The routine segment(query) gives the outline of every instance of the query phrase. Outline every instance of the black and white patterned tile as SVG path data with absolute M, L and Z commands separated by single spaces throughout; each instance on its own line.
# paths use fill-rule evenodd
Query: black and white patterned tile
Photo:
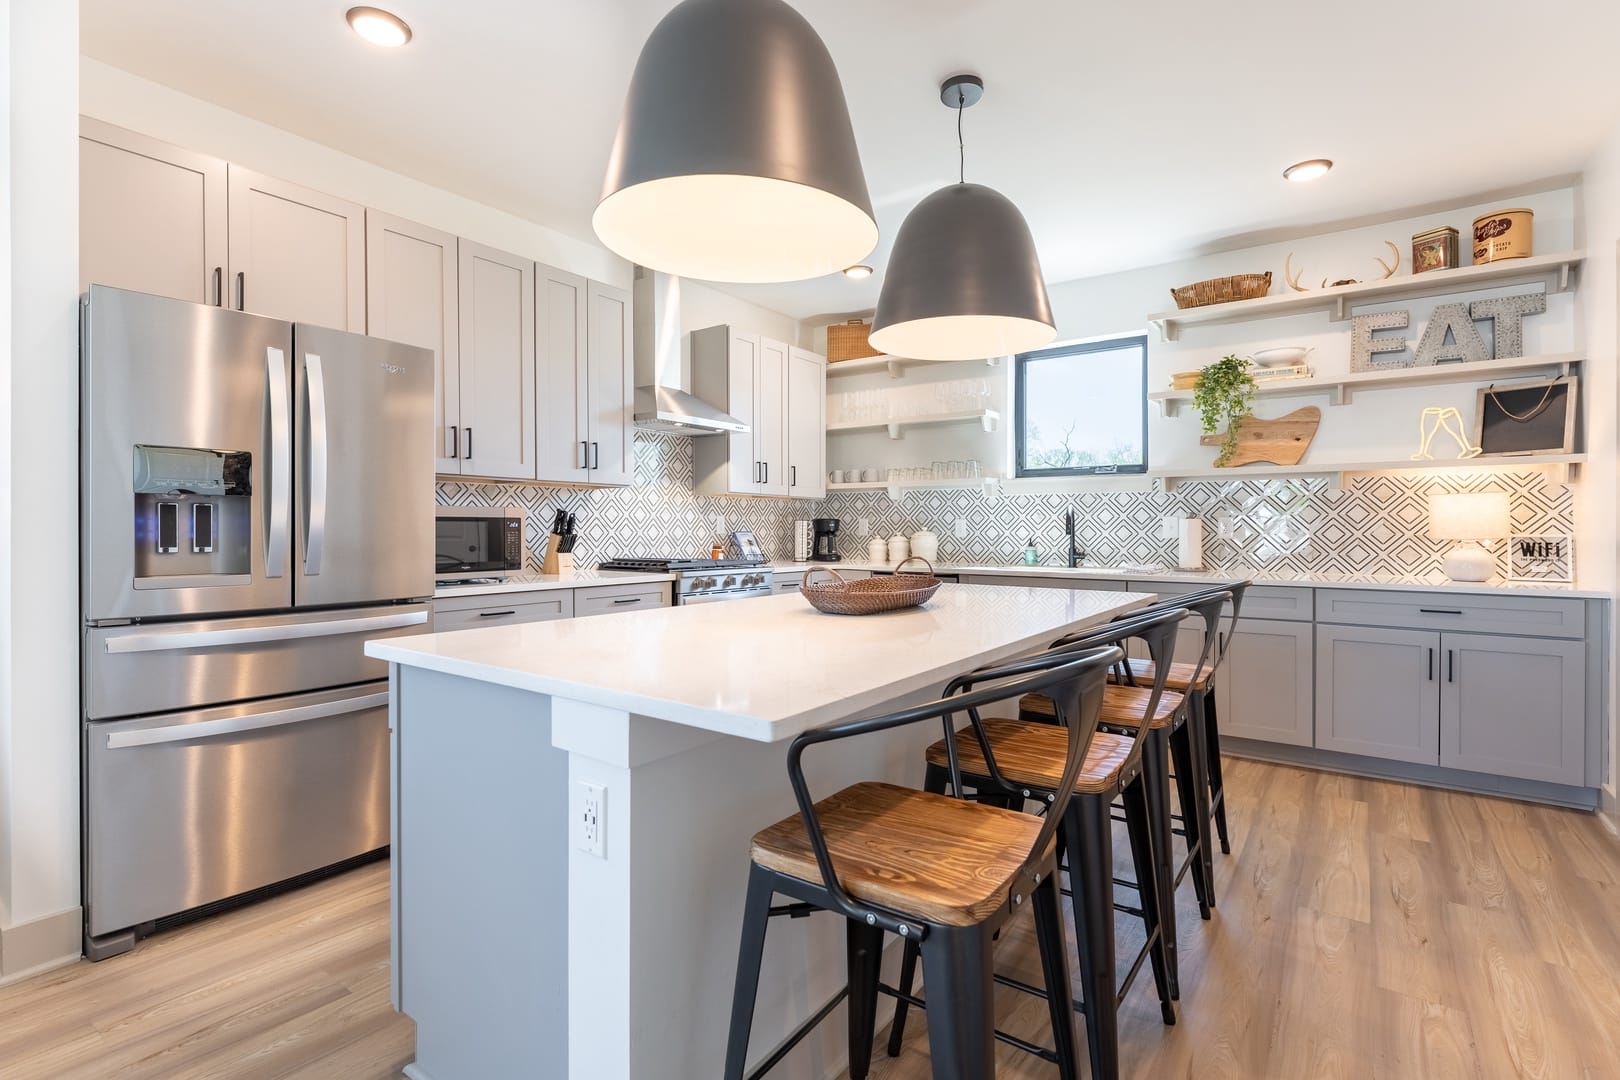
M 528 513 L 530 561 L 538 569 L 551 519 L 559 507 L 577 514 L 581 537 L 576 556 L 584 566 L 615 556 L 701 556 L 734 529 L 750 529 L 773 559 L 791 557 L 793 522 L 823 515 L 844 520 L 843 549 L 846 558 L 864 558 L 866 541 L 853 526 L 865 517 L 870 537 L 932 529 L 939 537 L 941 562 L 1000 563 L 1016 561 L 1032 538 L 1044 554 L 1064 550 L 1063 514 L 1074 510 L 1081 544 L 1095 563 L 1174 563 L 1175 545 L 1160 534 L 1165 517 L 1199 517 L 1205 524 L 1205 565 L 1213 570 L 1308 574 L 1437 575 L 1450 544 L 1428 536 L 1428 496 L 1437 492 L 1505 491 L 1509 494 L 1513 529 L 1519 533 L 1574 535 L 1573 494 L 1534 468 L 1423 474 L 1374 474 L 1348 478 L 1341 489 L 1321 479 L 1247 480 L 1185 483 L 1172 492 L 1098 492 L 987 498 L 975 491 L 907 490 L 895 501 L 882 491 L 839 492 L 822 501 L 694 496 L 691 440 L 665 434 L 637 433 L 635 484 L 626 488 L 566 488 L 539 484 L 439 481 L 439 504 L 481 507 L 519 505 Z M 1501 574 L 1508 571 L 1506 542 L 1491 546 Z M 954 535 L 959 519 L 967 536 Z

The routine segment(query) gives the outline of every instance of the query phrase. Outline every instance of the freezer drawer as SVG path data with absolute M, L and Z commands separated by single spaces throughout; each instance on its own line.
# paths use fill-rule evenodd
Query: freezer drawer
M 252 618 L 220 619 L 89 629 L 86 634 L 85 676 L 87 717 L 94 720 L 158 713 L 358 683 L 386 677 L 386 665 L 363 655 L 366 640 L 426 633 L 431 629 L 428 606 L 419 604 L 350 609 L 345 611 Z
M 342 690 L 280 698 L 244 705 L 130 720 L 86 723 L 86 905 L 88 933 L 97 937 L 296 876 L 384 846 L 388 843 L 388 683 L 378 682 Z

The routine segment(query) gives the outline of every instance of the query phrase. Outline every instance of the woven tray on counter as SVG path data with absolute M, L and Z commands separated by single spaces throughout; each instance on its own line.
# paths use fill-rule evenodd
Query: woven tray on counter
M 828 567 L 816 567 L 807 572 L 799 590 L 814 607 L 825 613 L 843 615 L 867 615 L 919 606 L 932 597 L 942 583 L 934 574 L 932 564 L 927 560 L 915 556 L 897 565 L 894 576 L 847 580 Z M 901 568 L 913 561 L 921 562 L 928 567 L 927 573 L 903 572 Z M 836 580 L 811 582 L 810 575 L 819 569 Z

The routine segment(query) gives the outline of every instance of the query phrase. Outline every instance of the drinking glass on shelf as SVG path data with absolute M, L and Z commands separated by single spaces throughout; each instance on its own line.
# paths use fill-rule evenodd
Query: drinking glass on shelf
M 975 459 L 971 459 L 966 462 L 966 479 L 976 480 L 980 478 L 980 462 Z

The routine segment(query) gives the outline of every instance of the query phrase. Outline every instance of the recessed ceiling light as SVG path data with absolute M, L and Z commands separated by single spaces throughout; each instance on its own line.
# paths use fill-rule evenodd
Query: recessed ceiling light
M 1304 182 L 1317 179 L 1327 174 L 1333 166 L 1333 162 L 1328 159 L 1311 159 L 1291 165 L 1283 171 L 1283 177 L 1287 180 L 1295 182 Z
M 863 264 L 857 264 L 843 269 L 843 274 L 848 278 L 854 280 L 863 280 L 870 277 L 873 273 L 873 267 Z
M 354 32 L 368 42 L 383 47 L 399 47 L 410 41 L 412 34 L 408 25 L 396 15 L 376 7 L 358 6 L 347 10 L 346 20 Z

